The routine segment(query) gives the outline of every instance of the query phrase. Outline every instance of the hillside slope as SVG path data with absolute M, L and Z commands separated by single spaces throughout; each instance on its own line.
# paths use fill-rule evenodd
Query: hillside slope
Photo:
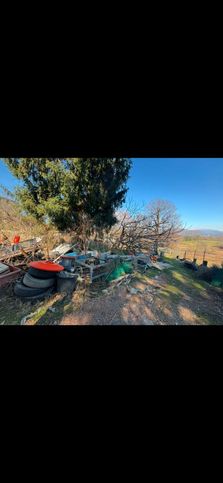
M 31 237 L 38 233 L 39 228 L 35 220 L 30 216 L 22 216 L 19 210 L 19 207 L 17 203 L 4 197 L 0 196 L 0 238 L 4 235 L 10 239 L 16 234 L 20 235 L 23 239 Z

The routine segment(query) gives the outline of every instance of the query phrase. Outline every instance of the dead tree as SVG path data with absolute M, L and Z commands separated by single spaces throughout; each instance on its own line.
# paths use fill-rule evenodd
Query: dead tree
M 179 215 L 177 214 L 176 207 L 171 203 L 167 201 L 163 200 L 158 200 L 149 204 L 147 208 L 147 213 L 146 222 L 148 226 L 150 237 L 153 243 L 154 251 L 155 254 L 159 254 L 158 253 L 159 248 L 169 244 L 169 243 L 174 241 L 181 232 L 185 229 L 182 225 Z
M 151 245 L 151 241 L 149 235 L 149 228 L 146 223 L 146 216 L 140 212 L 140 208 L 133 204 L 133 202 L 129 202 L 126 211 L 123 210 L 116 213 L 117 223 L 111 229 L 107 235 L 106 239 L 106 243 L 110 246 L 111 249 L 122 250 L 135 254 L 137 251 L 146 250 L 148 251 Z

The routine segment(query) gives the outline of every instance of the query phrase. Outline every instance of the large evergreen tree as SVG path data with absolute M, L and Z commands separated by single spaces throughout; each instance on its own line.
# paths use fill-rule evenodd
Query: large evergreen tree
M 38 220 L 52 223 L 60 230 L 71 229 L 80 226 L 83 215 L 88 217 L 96 228 L 109 228 L 116 222 L 115 211 L 124 202 L 127 191 L 126 184 L 132 162 L 126 158 L 69 158 L 65 159 L 55 158 L 6 158 L 5 161 L 14 175 L 23 182 L 23 186 L 17 189 L 17 196 L 25 212 L 30 213 L 35 216 Z

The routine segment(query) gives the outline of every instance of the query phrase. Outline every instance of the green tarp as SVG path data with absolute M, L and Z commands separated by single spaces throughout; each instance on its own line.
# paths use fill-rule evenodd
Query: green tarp
M 132 273 L 133 269 L 132 264 L 128 262 L 122 262 L 114 269 L 110 275 L 109 274 L 108 281 L 110 282 L 117 279 L 118 278 L 125 275 L 125 274 Z

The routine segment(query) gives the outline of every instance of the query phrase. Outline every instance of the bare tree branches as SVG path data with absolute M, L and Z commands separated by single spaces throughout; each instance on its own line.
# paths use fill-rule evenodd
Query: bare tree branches
M 174 205 L 166 200 L 158 200 L 149 204 L 147 208 L 147 221 L 150 228 L 150 236 L 154 246 L 154 251 L 157 255 L 159 247 L 163 246 L 170 243 L 172 241 L 186 228 L 182 226 L 182 223 Z
M 110 245 L 112 249 L 126 250 L 133 253 L 143 250 L 158 253 L 159 247 L 167 245 L 176 238 L 183 229 L 180 219 L 176 211 L 175 206 L 167 201 L 160 200 L 153 202 L 142 212 L 137 205 L 132 202 L 129 203 L 127 209 L 116 213 L 117 223 L 108 233 L 106 239 L 106 243 Z

